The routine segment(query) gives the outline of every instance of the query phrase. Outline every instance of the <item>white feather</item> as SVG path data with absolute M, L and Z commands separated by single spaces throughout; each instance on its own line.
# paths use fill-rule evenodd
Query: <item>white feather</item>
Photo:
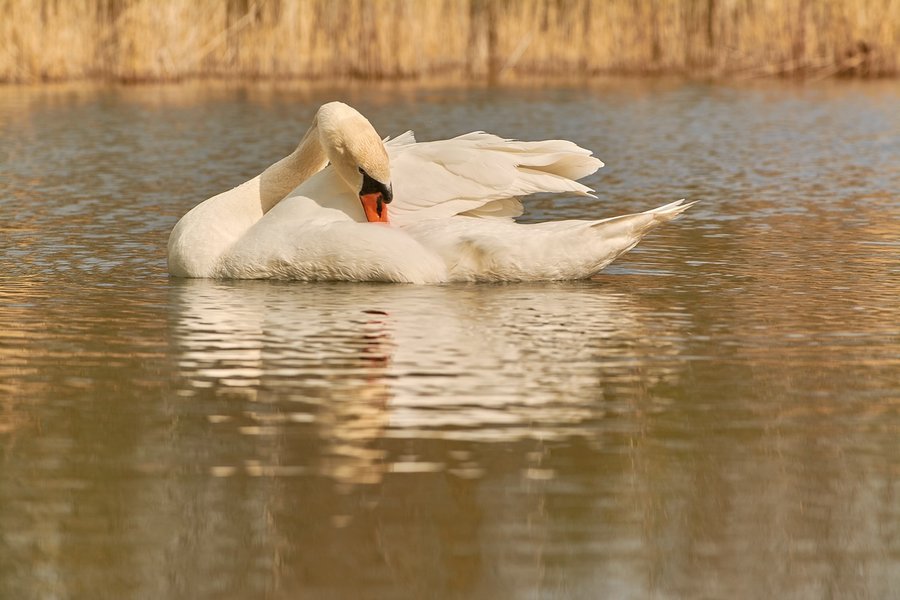
M 425 219 L 447 218 L 463 213 L 478 216 L 513 217 L 522 215 L 522 207 L 516 198 L 538 192 L 587 194 L 593 190 L 573 180 L 593 173 L 604 164 L 570 141 L 556 140 L 537 142 L 510 141 L 483 132 L 474 132 L 448 140 L 395 146 L 387 144 L 394 180 L 394 203 L 391 207 L 392 221 L 399 226 Z M 398 177 L 396 173 L 415 173 L 416 177 Z

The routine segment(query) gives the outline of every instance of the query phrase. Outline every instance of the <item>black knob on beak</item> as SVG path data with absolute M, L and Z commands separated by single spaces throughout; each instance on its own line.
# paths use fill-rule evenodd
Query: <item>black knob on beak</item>
M 370 176 L 364 170 L 360 168 L 360 172 L 363 176 L 362 186 L 359 193 L 360 196 L 376 193 L 380 193 L 385 203 L 390 203 L 393 198 L 392 187 L 390 183 L 386 184 L 376 180 Z

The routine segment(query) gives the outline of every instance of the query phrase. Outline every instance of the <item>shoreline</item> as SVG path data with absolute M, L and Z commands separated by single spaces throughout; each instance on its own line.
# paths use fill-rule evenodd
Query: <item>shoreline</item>
M 188 2 L 169 0 L 7 0 L 0 23 L 0 82 L 17 83 L 90 79 L 131 83 L 174 81 L 204 77 L 248 80 L 263 79 L 424 81 L 432 78 L 491 82 L 518 77 L 677 76 L 706 79 L 767 78 L 819 79 L 833 77 L 872 78 L 900 76 L 900 4 L 894 0 L 740 0 L 515 0 L 418 0 L 195 0 Z
M 815 76 L 744 75 L 716 75 L 693 73 L 643 73 L 611 73 L 584 75 L 552 74 L 517 74 L 496 78 L 467 78 L 451 76 L 431 76 L 411 78 L 378 78 L 340 77 L 322 78 L 195 75 L 176 78 L 168 78 L 129 80 L 95 77 L 27 81 L 0 81 L 0 89 L 57 88 L 94 88 L 109 87 L 129 89 L 152 88 L 174 88 L 194 86 L 225 89 L 249 86 L 261 88 L 318 90 L 332 88 L 352 89 L 359 88 L 411 90 L 462 89 L 526 89 L 537 88 L 602 87 L 612 84 L 623 85 L 651 82 L 677 84 L 735 85 L 765 83 L 802 86 L 823 83 L 852 84 L 900 82 L 900 75 L 885 75 L 864 77 L 835 75 Z

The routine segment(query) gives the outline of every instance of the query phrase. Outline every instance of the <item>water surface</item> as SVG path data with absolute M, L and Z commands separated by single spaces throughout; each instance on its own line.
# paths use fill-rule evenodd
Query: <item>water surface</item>
M 296 88 L 275 86 L 0 88 L 0 598 L 479 598 L 888 597 L 900 587 L 900 117 L 900 86 L 895 82 L 709 85 L 639 79 L 553 89 Z M 423 141 L 481 129 L 520 139 L 565 137 L 594 150 L 608 165 L 588 180 L 598 199 L 539 197 L 528 200 L 525 220 L 604 217 L 650 208 L 683 197 L 702 202 L 593 279 L 570 283 L 432 286 L 170 280 L 165 271 L 165 242 L 172 225 L 195 203 L 252 177 L 294 147 L 319 103 L 340 98 L 362 110 L 384 136 L 413 128 Z

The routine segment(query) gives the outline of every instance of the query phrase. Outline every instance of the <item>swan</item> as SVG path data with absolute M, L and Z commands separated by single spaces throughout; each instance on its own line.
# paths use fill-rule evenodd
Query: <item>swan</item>
M 411 132 L 384 141 L 364 116 L 347 104 L 332 102 L 322 105 L 296 149 L 252 179 L 195 206 L 177 222 L 168 240 L 168 269 L 171 276 L 199 278 L 380 281 L 423 284 L 462 281 L 509 281 L 577 279 L 590 277 L 637 244 L 648 231 L 676 217 L 693 204 L 681 200 L 645 212 L 592 221 L 578 220 L 520 224 L 512 220 L 524 212 L 519 197 L 538 192 L 590 194 L 592 190 L 576 181 L 604 166 L 591 152 L 563 139 L 523 143 L 478 131 L 446 140 L 418 143 Z

